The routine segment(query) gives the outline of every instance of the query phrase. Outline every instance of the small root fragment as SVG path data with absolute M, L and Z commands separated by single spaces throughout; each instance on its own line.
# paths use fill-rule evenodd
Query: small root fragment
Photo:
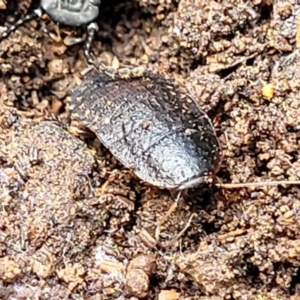
M 226 184 L 222 183 L 218 183 L 214 185 L 217 187 L 227 189 L 233 189 L 249 187 L 260 187 L 269 186 L 288 185 L 300 185 L 300 181 L 298 180 L 283 180 L 281 181 L 275 181 L 259 182 L 241 183 L 228 183 Z
M 160 229 L 162 225 L 166 222 L 172 213 L 176 210 L 178 205 L 177 202 L 174 202 L 169 209 L 164 217 L 163 217 L 157 222 L 157 226 L 155 232 L 155 237 L 156 241 L 159 241 Z
M 160 244 L 161 247 L 167 249 L 165 248 L 170 248 L 176 241 L 180 239 L 180 238 L 187 230 L 190 226 L 193 218 L 194 218 L 195 214 L 193 212 L 189 219 L 184 228 L 169 242 L 165 244 Z
M 177 197 L 174 202 L 170 207 L 165 216 L 160 219 L 157 223 L 157 226 L 155 232 L 155 237 L 156 241 L 159 241 L 160 229 L 161 226 L 167 221 L 170 216 L 177 208 L 180 201 L 182 192 L 180 191 L 177 196 Z
M 149 248 L 154 249 L 156 249 L 157 246 L 157 242 L 154 238 L 146 229 L 142 228 L 139 234 L 138 235 L 143 243 Z

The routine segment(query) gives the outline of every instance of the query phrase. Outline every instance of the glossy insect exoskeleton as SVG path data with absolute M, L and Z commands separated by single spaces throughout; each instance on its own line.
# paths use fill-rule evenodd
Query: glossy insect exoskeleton
M 124 166 L 131 168 L 140 179 L 152 185 L 173 190 L 183 190 L 198 186 L 216 173 L 219 168 L 222 156 L 221 148 L 212 123 L 207 115 L 201 110 L 196 101 L 182 91 L 170 81 L 158 74 L 154 74 L 149 71 L 143 76 L 128 80 L 121 78 L 117 75 L 113 78 L 102 72 L 95 71 L 85 76 L 81 84 L 72 91 L 70 106 L 74 118 L 94 133 L 98 138 Z
M 99 8 L 101 1 L 99 0 L 41 0 L 40 6 L 31 13 L 27 15 L 23 18 L 19 20 L 14 24 L 7 28 L 0 36 L 0 41 L 6 38 L 20 26 L 36 18 L 40 18 L 44 12 L 47 13 L 52 20 L 57 23 L 70 26 L 87 26 L 88 35 L 85 44 L 84 54 L 86 58 L 88 63 L 93 64 L 94 62 L 93 58 L 91 54 L 91 45 L 93 41 L 95 33 L 98 29 L 98 25 L 95 21 L 99 14 Z

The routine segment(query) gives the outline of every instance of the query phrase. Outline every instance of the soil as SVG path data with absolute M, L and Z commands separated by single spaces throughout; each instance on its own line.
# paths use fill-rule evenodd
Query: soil
M 167 213 L 177 195 L 151 186 L 137 179 L 129 169 L 124 168 L 94 136 L 73 130 L 68 106 L 69 91 L 80 79 L 87 66 L 83 53 L 83 44 L 64 46 L 63 37 L 85 35 L 85 29 L 60 26 L 61 40 L 53 41 L 58 27 L 45 15 L 39 20 L 35 20 L 21 27 L 0 43 L 0 299 L 100 299 L 218 300 L 225 299 L 300 299 L 300 208 L 299 185 L 286 185 L 225 189 L 205 185 L 191 191 L 160 228 L 159 243 L 155 238 L 157 223 Z M 300 62 L 299 55 L 300 35 L 298 17 L 300 6 L 296 0 L 209 1 L 205 0 L 114 0 L 101 3 L 99 30 L 92 48 L 97 61 L 116 66 L 141 65 L 176 81 L 188 93 L 192 95 L 213 121 L 223 148 L 223 161 L 216 178 L 225 183 L 240 183 L 300 179 L 299 139 L 300 111 L 299 95 L 300 79 Z M 0 1 L 0 32 L 4 31 L 5 24 L 12 23 L 38 6 L 38 1 Z

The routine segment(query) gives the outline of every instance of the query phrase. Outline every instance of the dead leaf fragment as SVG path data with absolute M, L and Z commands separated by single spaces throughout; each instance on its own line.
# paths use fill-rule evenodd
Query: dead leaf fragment
M 171 290 L 162 290 L 158 296 L 158 300 L 175 300 L 179 299 L 180 295 L 181 294 L 177 292 L 173 289 Z

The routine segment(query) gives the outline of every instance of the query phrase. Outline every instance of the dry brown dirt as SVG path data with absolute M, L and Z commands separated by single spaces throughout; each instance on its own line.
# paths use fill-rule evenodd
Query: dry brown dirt
M 294 185 L 269 186 L 231 190 L 205 186 L 193 190 L 162 227 L 159 246 L 153 239 L 157 222 L 166 212 L 175 199 L 168 191 L 156 189 L 138 180 L 114 158 L 94 137 L 78 136 L 68 130 L 70 115 L 66 107 L 69 91 L 87 66 L 83 54 L 82 44 L 67 47 L 51 38 L 55 32 L 55 24 L 45 16 L 20 28 L 0 44 L 0 299 L 100 299 L 188 299 L 211 300 L 232 299 L 299 299 L 300 266 L 300 189 Z M 92 48 L 98 61 L 114 65 L 142 65 L 173 79 L 192 95 L 214 122 L 224 150 L 224 159 L 217 177 L 225 183 L 253 182 L 283 180 L 298 180 L 300 175 L 299 140 L 300 110 L 299 93 L 300 81 L 299 36 L 297 20 L 300 5 L 294 0 L 211 1 L 203 0 L 138 0 L 112 1 L 104 0 L 98 22 L 100 28 Z M 16 20 L 36 6 L 38 1 L 20 1 L 0 2 L 0 31 L 4 31 L 4 24 Z M 85 30 L 61 27 L 62 36 L 85 34 Z M 180 239 L 173 240 L 186 225 L 193 213 L 192 222 Z M 46 111 L 53 114 L 48 121 L 44 116 Z

